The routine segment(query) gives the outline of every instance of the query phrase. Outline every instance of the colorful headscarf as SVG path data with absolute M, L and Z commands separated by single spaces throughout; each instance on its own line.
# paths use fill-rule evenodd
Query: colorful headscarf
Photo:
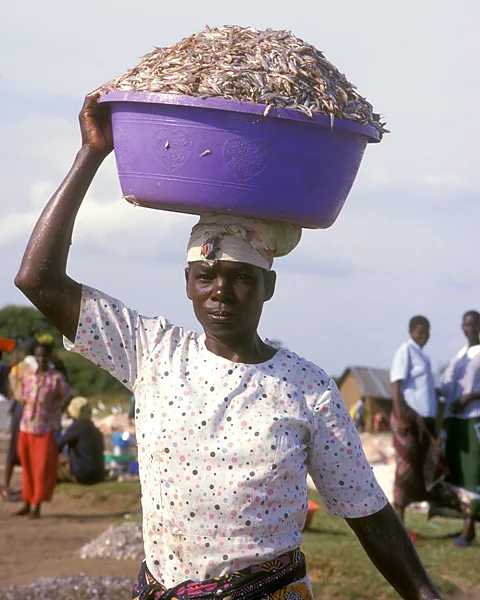
M 84 397 L 78 396 L 73 398 L 70 402 L 68 406 L 67 412 L 71 418 L 76 420 L 81 419 L 91 419 L 92 410 L 91 405 L 88 399 Z
M 300 227 L 292 224 L 260 220 L 251 218 L 212 214 L 204 214 L 192 230 L 187 251 L 187 262 L 221 260 L 248 263 L 267 270 L 271 270 L 274 258 L 287 255 L 296 247 L 300 240 L 302 231 Z

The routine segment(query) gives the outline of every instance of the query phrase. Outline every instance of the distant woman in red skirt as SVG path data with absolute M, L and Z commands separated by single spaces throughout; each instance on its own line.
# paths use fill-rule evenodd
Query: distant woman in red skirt
M 20 426 L 18 452 L 22 468 L 22 492 L 24 505 L 15 515 L 39 519 L 41 503 L 51 500 L 56 481 L 58 451 L 54 432 L 60 428 L 61 410 L 62 403 L 72 394 L 63 374 L 49 366 L 51 359 L 51 347 L 47 344 L 39 344 L 34 352 L 38 367 L 24 374 L 21 381 L 24 409 Z

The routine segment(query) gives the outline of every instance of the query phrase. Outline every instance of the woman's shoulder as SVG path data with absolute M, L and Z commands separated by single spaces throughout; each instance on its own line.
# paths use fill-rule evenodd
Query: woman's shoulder
M 312 382 L 316 383 L 315 387 L 320 388 L 324 391 L 328 388 L 332 379 L 326 371 L 315 363 L 307 359 L 293 351 L 282 347 L 277 354 L 281 367 L 302 380 L 308 385 Z
M 394 354 L 398 357 L 402 356 L 407 356 L 415 348 L 412 342 L 412 340 L 408 340 L 401 343 L 397 346 Z

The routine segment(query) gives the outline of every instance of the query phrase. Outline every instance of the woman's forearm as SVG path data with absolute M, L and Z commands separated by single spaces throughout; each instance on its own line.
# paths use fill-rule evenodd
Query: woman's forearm
M 372 562 L 385 578 L 397 591 L 404 600 L 436 600 L 441 598 L 440 594 L 425 569 L 405 529 L 390 505 L 388 505 L 383 509 L 372 516 L 356 519 L 347 519 L 348 523 L 358 538 Z
M 470 402 L 478 400 L 480 400 L 480 392 L 473 392 L 465 395 L 461 398 L 462 402 L 461 402 L 463 407 L 467 406 Z
M 397 381 L 392 384 L 391 388 L 392 390 L 392 401 L 394 410 L 397 417 L 403 417 L 406 411 L 407 406 L 401 391 L 401 381 Z

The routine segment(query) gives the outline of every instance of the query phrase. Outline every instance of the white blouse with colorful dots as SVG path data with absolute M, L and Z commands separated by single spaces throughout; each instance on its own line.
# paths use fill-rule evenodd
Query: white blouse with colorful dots
M 286 349 L 280 349 L 270 361 L 253 365 L 231 362 L 210 352 L 205 346 L 204 337 L 171 324 L 162 317 L 146 318 L 99 291 L 83 286 L 81 313 L 75 343 L 65 340 L 65 348 L 78 352 L 108 371 L 135 393 L 137 438 L 142 496 L 144 541 L 147 565 L 153 575 L 168 588 L 187 580 L 204 580 L 260 563 L 297 547 L 301 542 L 307 507 L 306 475 L 310 474 L 329 512 L 347 518 L 367 516 L 383 509 L 387 501 L 365 457 L 359 436 L 335 384 L 322 369 Z

